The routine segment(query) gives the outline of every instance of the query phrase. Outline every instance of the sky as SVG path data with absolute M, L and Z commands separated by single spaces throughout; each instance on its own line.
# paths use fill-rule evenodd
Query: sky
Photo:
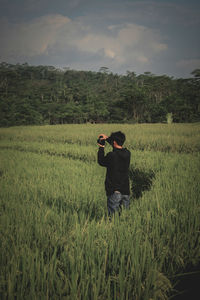
M 138 75 L 146 72 L 150 72 L 156 75 L 166 75 L 178 78 L 192 77 L 191 72 L 200 67 L 200 0 L 194 0 L 64 0 L 0 0 L 0 62 L 5 62 L 13 64 L 26 62 L 31 65 L 49 65 L 61 68 L 69 68 L 75 70 L 84 70 L 99 71 L 101 67 L 107 67 L 111 73 L 125 74 L 129 71 L 134 72 Z

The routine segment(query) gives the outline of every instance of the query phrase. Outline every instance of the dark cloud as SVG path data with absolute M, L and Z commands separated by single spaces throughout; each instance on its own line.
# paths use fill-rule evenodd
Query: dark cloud
M 200 6 L 196 1 L 173 0 L 165 1 L 152 0 L 148 1 L 114 0 L 73 0 L 69 1 L 61 0 L 21 0 L 15 1 L 0 0 L 1 7 L 0 16 L 0 40 L 1 44 L 0 53 L 0 60 L 4 60 L 12 63 L 25 61 L 36 64 L 47 64 L 63 66 L 67 65 L 72 68 L 97 70 L 103 65 L 109 67 L 113 72 L 124 73 L 128 70 L 134 70 L 137 74 L 148 70 L 161 74 L 167 73 L 176 76 L 188 76 L 192 70 L 200 66 L 199 48 L 200 44 L 199 34 Z

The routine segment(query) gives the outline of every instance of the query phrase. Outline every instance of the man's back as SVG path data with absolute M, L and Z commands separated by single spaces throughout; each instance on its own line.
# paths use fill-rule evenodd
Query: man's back
M 106 194 L 110 195 L 114 193 L 114 191 L 118 191 L 122 194 L 125 195 L 129 195 L 130 193 L 129 182 L 129 175 L 130 155 L 130 151 L 125 148 L 119 149 L 115 148 L 114 147 L 113 152 L 109 152 L 105 157 L 104 154 L 104 149 L 100 148 L 98 152 L 98 163 L 102 166 L 106 167 L 107 169 L 105 184 Z

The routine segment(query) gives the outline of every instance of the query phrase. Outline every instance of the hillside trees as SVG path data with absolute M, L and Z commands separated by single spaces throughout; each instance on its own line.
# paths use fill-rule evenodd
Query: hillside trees
M 113 74 L 107 67 L 100 68 L 99 72 L 85 71 L 78 71 L 66 69 L 62 70 L 51 66 L 30 66 L 27 64 L 19 64 L 13 65 L 5 63 L 0 63 L 0 126 L 26 125 L 33 124 L 54 124 L 96 122 L 165 122 L 167 113 L 172 113 L 174 122 L 193 122 L 200 121 L 200 72 L 198 68 L 192 72 L 193 77 L 186 79 L 175 79 L 165 75 L 161 76 L 157 76 L 149 72 L 137 76 L 135 72 L 127 71 L 126 75 Z

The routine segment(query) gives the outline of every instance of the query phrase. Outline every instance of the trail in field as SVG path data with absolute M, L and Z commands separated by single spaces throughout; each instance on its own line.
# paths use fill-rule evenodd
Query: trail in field
M 180 276 L 178 284 L 174 288 L 178 291 L 178 295 L 177 295 L 171 299 L 174 300 L 199 300 L 200 298 L 200 263 L 199 265 L 191 270 L 192 271 L 187 270 L 187 273 L 183 274 L 185 275 Z

